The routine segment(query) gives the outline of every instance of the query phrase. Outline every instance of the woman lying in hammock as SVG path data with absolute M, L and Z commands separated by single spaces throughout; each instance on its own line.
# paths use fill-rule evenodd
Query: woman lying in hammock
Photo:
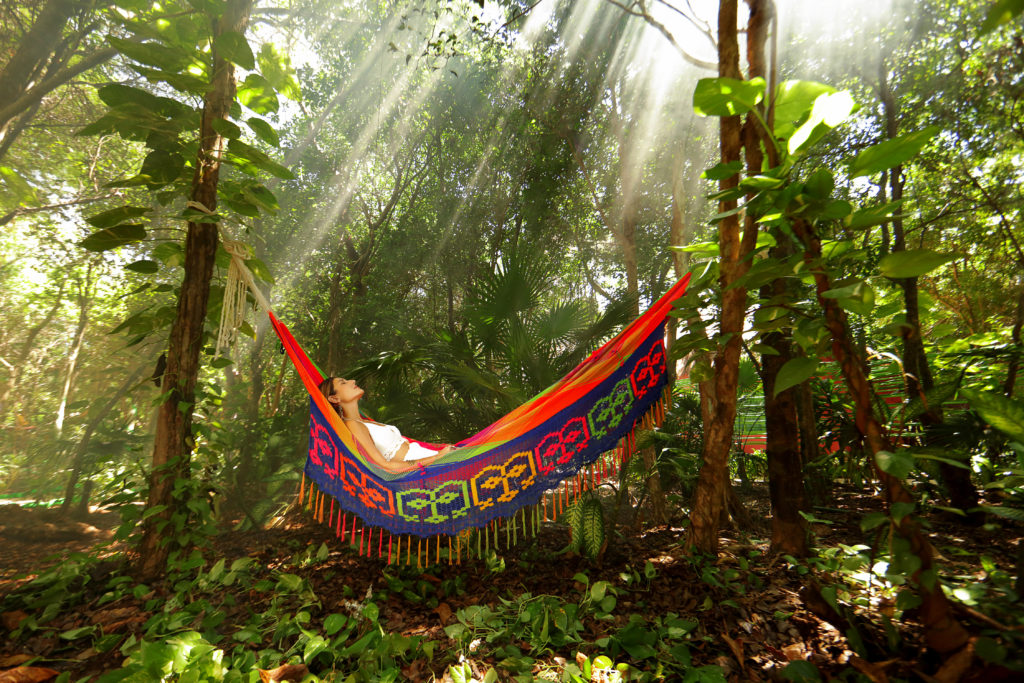
M 320 382 L 319 389 L 350 430 L 354 437 L 377 466 L 392 471 L 404 471 L 410 468 L 403 463 L 413 463 L 417 465 L 426 465 L 438 458 L 447 454 L 454 448 L 448 444 L 439 451 L 433 450 L 418 443 L 406 441 L 397 427 L 365 420 L 360 415 L 358 402 L 365 392 L 354 380 L 335 377 L 329 377 Z

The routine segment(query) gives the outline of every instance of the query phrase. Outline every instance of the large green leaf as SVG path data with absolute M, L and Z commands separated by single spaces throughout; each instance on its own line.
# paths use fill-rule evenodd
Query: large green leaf
M 1009 398 L 1001 394 L 990 391 L 962 389 L 961 393 L 968 401 L 973 409 L 993 427 L 1001 431 L 1013 440 L 1024 444 L 1024 402 Z
M 90 251 L 102 252 L 142 240 L 146 237 L 146 229 L 140 224 L 122 224 L 92 233 L 81 242 L 80 246 Z
M 246 70 L 253 70 L 255 66 L 255 59 L 251 49 L 244 35 L 235 31 L 225 31 L 214 40 L 214 47 L 222 57 Z
M 1024 11 L 1024 0 L 998 0 L 990 9 L 981 27 L 980 34 L 983 35 L 1002 25 L 1009 23 Z
M 863 176 L 883 171 L 903 163 L 917 154 L 940 130 L 937 126 L 930 126 L 922 130 L 902 135 L 879 143 L 860 152 L 851 164 L 850 171 L 851 177 Z
M 777 90 L 774 112 L 775 128 L 775 135 L 783 139 L 787 139 L 795 129 L 797 123 L 809 115 L 817 98 L 821 95 L 835 93 L 835 88 L 821 83 L 810 81 L 795 80 L 783 82 Z
M 809 119 L 797 129 L 789 140 L 788 145 L 789 154 L 799 154 L 803 153 L 830 131 L 845 121 L 855 109 L 855 103 L 849 92 L 845 91 L 821 94 L 815 99 Z
M 246 123 L 261 140 L 271 145 L 276 147 L 280 145 L 279 137 L 277 132 L 270 124 L 263 120 L 255 117 L 246 120 Z
M 258 114 L 264 115 L 276 112 L 279 106 L 276 92 L 266 79 L 258 74 L 249 74 L 243 83 L 239 85 L 237 92 L 238 99 L 242 104 Z
M 905 479 L 913 469 L 914 465 L 914 457 L 908 450 L 900 449 L 895 452 L 883 451 L 876 453 L 875 459 L 878 466 L 882 471 L 890 475 L 899 479 Z
M 894 279 L 911 278 L 926 274 L 944 264 L 959 258 L 960 254 L 945 254 L 926 249 L 914 249 L 889 253 L 879 261 L 879 269 L 882 275 Z
M 765 79 L 757 78 L 747 81 L 723 77 L 700 79 L 694 91 L 693 104 L 696 113 L 703 116 L 730 116 L 748 112 L 762 100 L 765 92 Z
M 813 376 L 817 370 L 819 363 L 818 358 L 798 357 L 789 360 L 781 367 L 775 379 L 774 392 L 776 396 L 783 391 L 797 385 Z
M 879 205 L 861 208 L 853 213 L 844 220 L 844 224 L 848 227 L 855 230 L 863 229 L 891 221 L 894 215 L 901 208 L 902 200 Z
M 167 47 L 161 44 L 146 42 L 144 43 L 108 35 L 108 40 L 112 46 L 124 55 L 136 61 L 175 73 L 182 70 L 192 61 L 192 54 L 184 49 Z
M 130 219 L 137 218 L 151 211 L 151 208 L 130 206 L 123 206 L 99 213 L 87 218 L 87 222 L 96 228 L 109 228 Z
M 260 72 L 271 86 L 281 95 L 297 102 L 301 97 L 301 93 L 294 71 L 286 54 L 279 52 L 272 44 L 266 43 L 261 46 L 257 58 Z
M 238 140 L 233 139 L 229 141 L 228 150 L 231 154 L 248 161 L 257 167 L 283 179 L 294 179 L 294 174 L 286 168 L 261 151 L 249 145 Z

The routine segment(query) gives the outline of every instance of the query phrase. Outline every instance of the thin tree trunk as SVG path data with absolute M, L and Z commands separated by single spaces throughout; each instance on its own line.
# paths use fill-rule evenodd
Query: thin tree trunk
M 867 375 L 854 347 L 846 314 L 835 299 L 825 298 L 824 293 L 833 288 L 832 280 L 822 268 L 821 243 L 810 224 L 797 217 L 792 223 L 794 232 L 804 245 L 804 257 L 809 270 L 814 276 L 819 304 L 824 311 L 826 325 L 832 337 L 832 351 L 854 400 L 856 426 L 865 439 L 873 466 L 882 485 L 887 505 L 890 509 L 894 503 L 916 503 L 901 481 L 878 468 L 876 456 L 879 452 L 893 450 L 874 411 L 871 388 Z M 957 620 L 939 582 L 930 543 L 911 514 L 906 514 L 894 527 L 894 531 L 907 541 L 911 551 L 920 561 L 920 568 L 911 578 L 922 601 L 919 611 L 926 641 L 930 647 L 940 653 L 948 654 L 966 645 L 969 634 Z
M 60 440 L 63 430 L 67 405 L 69 401 L 74 381 L 78 368 L 78 362 L 89 318 L 89 311 L 92 302 L 91 287 L 92 263 L 88 263 L 85 281 L 81 283 L 78 297 L 79 309 L 79 316 L 68 357 L 65 373 L 65 377 L 54 423 L 56 438 Z
M 173 492 L 175 479 L 189 477 L 189 462 L 192 445 L 192 415 L 210 286 L 218 240 L 218 224 L 188 222 L 185 246 L 185 272 L 179 296 L 177 314 L 171 330 L 163 388 L 169 394 L 159 408 L 147 507 L 167 506 L 165 510 L 147 519 L 140 547 L 138 572 L 143 579 L 152 580 L 163 571 L 169 552 L 163 529 L 174 508 Z M 213 128 L 213 121 L 227 119 L 235 99 L 236 87 L 234 66 L 213 48 L 213 80 L 204 102 L 197 167 L 194 175 L 191 198 L 211 211 L 216 209 L 219 172 L 225 141 Z M 214 29 L 215 38 L 228 31 L 244 34 L 253 0 L 229 0 Z
M 738 215 L 725 216 L 718 224 L 720 259 L 719 287 L 722 294 L 722 305 L 718 335 L 721 342 L 714 358 L 714 399 L 710 424 L 705 434 L 701 468 L 694 496 L 687 547 L 702 553 L 715 553 L 718 547 L 718 533 L 727 498 L 728 459 L 733 437 L 741 337 L 747 305 L 747 289 L 734 285 L 750 268 L 749 258 L 756 238 L 756 230 L 746 230 L 741 241 Z M 737 0 L 720 0 L 718 19 L 719 76 L 740 79 Z M 739 116 L 721 117 L 720 126 L 720 146 L 722 163 L 740 161 L 742 124 Z M 739 177 L 734 175 L 718 183 L 721 191 L 738 187 Z M 719 202 L 719 212 L 729 212 L 736 207 L 736 200 Z
M 146 368 L 140 367 L 121 385 L 114 395 L 93 417 L 87 425 L 77 444 L 73 458 L 72 470 L 69 476 L 61 509 L 67 512 L 71 507 L 75 488 L 84 468 L 85 457 L 95 430 L 117 405 L 120 400 L 140 381 L 145 373 Z M 87 512 L 87 497 L 83 494 L 86 504 Z
M 10 404 L 11 396 L 20 384 L 23 368 L 35 346 L 35 342 L 39 334 L 50 325 L 63 305 L 63 295 L 66 284 L 66 279 L 62 279 L 53 304 L 44 317 L 39 323 L 30 329 L 23 343 L 20 351 L 14 360 L 13 367 L 9 381 L 5 385 L 0 398 L 0 417 L 6 417 L 6 412 Z
M 1016 354 L 1009 360 L 1007 375 L 1003 387 L 1004 394 L 1008 397 L 1012 398 L 1015 392 L 1016 384 L 1021 360 L 1020 351 L 1022 336 L 1022 329 L 1024 329 L 1024 282 L 1020 282 L 1021 290 L 1018 299 L 1014 327 L 1012 328 L 1011 341 L 1016 348 Z

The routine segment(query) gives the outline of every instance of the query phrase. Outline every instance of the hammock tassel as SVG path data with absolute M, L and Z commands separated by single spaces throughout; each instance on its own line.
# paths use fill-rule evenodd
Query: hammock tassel
M 305 487 L 305 472 L 303 471 L 301 480 L 300 485 L 300 489 L 298 499 L 298 504 L 300 508 L 303 502 Z

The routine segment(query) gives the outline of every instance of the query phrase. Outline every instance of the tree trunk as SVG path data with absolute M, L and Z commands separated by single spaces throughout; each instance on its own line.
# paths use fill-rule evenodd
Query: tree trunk
M 168 394 L 159 408 L 147 507 L 168 506 L 164 511 L 147 519 L 139 551 L 138 573 L 146 581 L 161 575 L 169 553 L 168 542 L 161 534 L 174 509 L 173 491 L 175 479 L 189 477 L 189 462 L 192 446 L 192 415 L 210 286 L 218 240 L 218 224 L 189 222 L 185 242 L 184 277 L 180 291 L 176 317 L 171 329 L 163 387 Z M 236 87 L 234 66 L 214 49 L 211 87 L 205 98 L 196 171 L 193 180 L 191 198 L 211 211 L 216 209 L 219 172 L 225 141 L 213 128 L 213 121 L 227 119 L 235 99 Z M 214 29 L 215 38 L 228 31 L 244 34 L 253 0 L 229 0 Z
M 20 351 L 14 361 L 9 380 L 5 385 L 0 396 L 0 418 L 6 418 L 12 396 L 20 384 L 22 371 L 33 349 L 38 336 L 53 320 L 63 305 L 63 295 L 66 284 L 66 279 L 62 279 L 53 304 L 42 320 L 28 331 Z
M 75 376 L 78 369 L 78 362 L 89 318 L 89 311 L 92 301 L 91 287 L 92 263 L 89 263 L 85 276 L 85 281 L 80 284 L 78 300 L 79 306 L 79 316 L 68 357 L 62 391 L 56 413 L 55 424 L 55 432 L 57 440 L 61 439 L 66 412 L 66 408 L 70 397 Z
M 1019 285 L 1021 289 L 1018 299 L 1015 317 L 1015 323 L 1012 329 L 1011 338 L 1011 342 L 1017 349 L 1017 354 L 1010 359 L 1008 366 L 1007 375 L 1003 387 L 1003 392 L 1009 399 L 1014 396 L 1021 359 L 1020 353 L 1020 349 L 1022 338 L 1022 329 L 1024 329 L 1024 281 L 1020 281 Z
M 932 391 L 934 384 L 920 332 L 920 312 L 918 292 L 918 277 L 896 279 L 903 292 L 905 311 L 905 320 L 901 329 L 903 369 L 907 396 L 909 400 L 920 399 L 925 409 L 918 419 L 924 432 L 924 444 L 934 445 L 933 431 L 944 423 L 942 405 L 928 401 L 928 393 Z M 970 470 L 939 462 L 939 473 L 947 492 L 951 506 L 964 511 L 978 506 L 978 493 L 970 477 Z M 888 140 L 898 136 L 898 105 L 888 85 L 884 59 L 880 71 L 880 91 L 886 123 L 886 133 Z M 893 253 L 906 251 L 906 238 L 902 214 L 898 212 L 892 219 Z M 891 201 L 902 201 L 904 180 L 902 165 L 898 165 L 889 171 Z M 976 516 L 974 521 L 983 521 Z
M 93 417 L 87 425 L 77 444 L 73 458 L 72 470 L 69 477 L 61 509 L 67 512 L 71 507 L 75 488 L 84 468 L 85 458 L 94 432 L 122 398 L 140 381 L 145 373 L 146 368 L 141 367 L 122 384 L 115 394 Z M 87 495 L 83 495 L 87 511 Z
M 88 70 L 114 57 L 118 53 L 115 49 L 107 47 L 93 50 L 80 55 L 74 65 L 67 62 L 80 46 L 80 38 L 69 43 L 59 39 L 68 23 L 83 5 L 73 0 L 49 0 L 43 6 L 32 25 L 19 42 L 13 54 L 0 71 L 0 148 L 5 152 L 10 147 L 6 143 L 8 137 L 13 133 L 12 126 L 19 117 L 24 121 L 26 115 L 31 116 L 46 95 Z
M 854 347 L 846 314 L 835 299 L 825 298 L 824 293 L 833 288 L 832 280 L 822 268 L 821 244 L 811 225 L 798 217 L 792 222 L 794 233 L 804 244 L 804 258 L 810 272 L 814 274 L 818 301 L 824 312 L 826 326 L 832 337 L 832 351 L 854 400 L 856 426 L 865 439 L 873 466 L 885 493 L 886 502 L 889 509 L 895 503 L 915 503 L 914 499 L 901 480 L 886 473 L 877 465 L 877 454 L 882 451 L 892 451 L 892 446 L 874 412 L 871 387 L 867 375 Z M 906 514 L 898 524 L 893 522 L 894 532 L 907 541 L 911 552 L 920 560 L 920 569 L 910 577 L 922 601 L 919 611 L 926 641 L 931 648 L 940 653 L 948 654 L 966 645 L 969 634 L 957 620 L 939 582 L 930 543 L 911 514 Z
M 725 216 L 718 224 L 720 259 L 719 289 L 723 295 L 718 337 L 719 346 L 714 358 L 714 398 L 710 423 L 705 435 L 701 469 L 695 491 L 687 547 L 701 553 L 715 553 L 718 547 L 718 533 L 727 494 L 728 458 L 732 442 L 735 418 L 741 336 L 747 305 L 747 290 L 734 284 L 750 269 L 749 257 L 756 239 L 756 230 L 746 230 L 741 241 L 738 215 Z M 736 0 L 720 0 L 718 22 L 719 76 L 740 79 Z M 740 116 L 721 117 L 720 126 L 720 146 L 722 163 L 732 163 L 740 160 L 742 126 Z M 738 187 L 739 177 L 734 175 L 719 182 L 721 191 Z M 736 200 L 719 202 L 719 212 L 729 212 L 736 207 Z

